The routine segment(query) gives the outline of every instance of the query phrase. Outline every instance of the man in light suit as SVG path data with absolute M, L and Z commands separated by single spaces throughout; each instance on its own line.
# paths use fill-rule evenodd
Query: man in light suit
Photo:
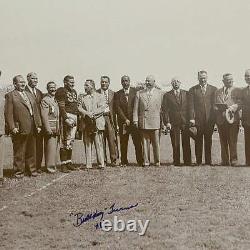
M 25 90 L 32 94 L 35 99 L 40 113 L 41 113 L 40 107 L 41 101 L 43 97 L 43 93 L 37 88 L 38 80 L 37 74 L 35 72 L 31 72 L 27 74 L 27 80 L 28 84 L 26 85 Z M 44 138 L 44 134 L 42 130 L 38 135 L 37 133 L 35 137 L 36 141 L 36 164 L 37 172 L 39 173 L 43 172 L 41 171 L 41 167 L 43 156 L 43 152 Z
M 171 82 L 173 89 L 170 91 L 164 94 L 163 101 L 163 116 L 164 124 L 169 131 L 170 129 L 170 134 L 173 151 L 173 162 L 175 166 L 180 166 L 180 133 L 182 140 L 183 158 L 185 166 L 191 165 L 191 156 L 190 139 L 189 132 L 188 127 L 189 129 L 188 110 L 188 92 L 180 88 L 181 82 L 178 78 L 173 78 Z
M 114 91 L 110 90 L 109 88 L 110 82 L 110 78 L 107 76 L 102 76 L 101 79 L 101 88 L 96 91 L 101 94 L 102 94 L 104 98 L 107 105 L 104 114 L 105 121 L 104 140 L 104 146 L 105 162 L 107 163 L 106 142 L 107 140 L 109 149 L 110 154 L 111 166 L 116 166 L 118 163 L 119 154 L 118 150 L 116 134 L 117 130 L 116 112 L 115 111 Z
M 86 80 L 85 85 L 84 84 L 86 94 L 79 95 L 78 102 L 78 109 L 81 115 L 81 129 L 83 132 L 83 141 L 85 146 L 86 166 L 88 169 L 92 168 L 92 144 L 94 143 L 96 151 L 97 161 L 99 167 L 102 168 L 105 166 L 104 158 L 103 141 L 103 133 L 105 129 L 105 120 L 103 116 L 105 109 L 107 105 L 105 102 L 104 96 L 101 94 L 96 92 L 94 80 Z
M 189 91 L 189 108 L 190 126 L 197 126 L 197 136 L 195 142 L 195 149 L 196 161 L 198 166 L 202 164 L 203 146 L 203 139 L 205 146 L 205 165 L 212 165 L 211 154 L 212 140 L 212 136 L 214 128 L 215 122 L 214 106 L 214 102 L 215 92 L 217 88 L 207 83 L 207 72 L 203 70 L 198 72 L 198 76 L 199 84 L 192 87 Z
M 247 69 L 245 73 L 245 80 L 248 86 L 242 89 L 242 96 L 241 94 L 242 100 L 242 124 L 244 128 L 245 146 L 245 155 L 246 165 L 249 166 L 250 166 L 250 69 Z
M 142 150 L 141 137 L 138 128 L 135 127 L 133 123 L 133 113 L 134 101 L 136 94 L 137 90 L 130 86 L 130 80 L 129 76 L 123 76 L 121 79 L 121 83 L 123 88 L 117 92 L 116 91 L 115 98 L 115 103 L 117 115 L 117 119 L 118 123 L 120 139 L 121 159 L 121 166 L 125 166 L 128 164 L 128 160 L 127 155 L 129 135 L 131 135 L 135 149 L 136 157 L 138 165 L 141 166 L 142 164 Z
M 25 83 L 24 78 L 20 75 L 18 75 L 13 78 L 13 83 L 16 89 L 6 94 L 5 99 L 5 112 L 6 130 L 6 134 L 11 134 L 12 136 L 14 159 L 15 178 L 22 178 L 26 169 L 28 175 L 36 177 L 37 175 L 35 160 L 35 134 L 40 132 L 42 124 L 38 107 L 36 102 L 33 96 L 29 92 L 25 91 Z
M 216 91 L 215 96 L 215 104 L 216 122 L 218 129 L 220 139 L 221 149 L 221 153 L 222 165 L 229 165 L 233 166 L 237 165 L 237 144 L 239 128 L 239 124 L 240 118 L 239 120 L 240 98 L 240 89 L 233 87 L 233 77 L 231 73 L 227 73 L 223 75 L 223 79 L 224 87 Z M 227 109 L 234 114 L 234 119 L 231 124 L 230 124 L 226 118 L 226 111 Z
M 146 78 L 146 89 L 138 91 L 136 94 L 133 112 L 133 119 L 134 125 L 140 129 L 141 134 L 142 138 L 143 152 L 143 166 L 150 166 L 150 159 L 149 161 L 150 153 L 150 142 L 152 143 L 154 158 L 154 163 L 156 166 L 160 166 L 160 140 L 159 134 L 160 136 L 161 120 L 161 114 L 162 100 L 163 98 L 162 91 L 155 87 L 155 77 L 151 75 Z
M 43 127 L 44 137 L 44 147 L 45 163 L 46 169 L 48 173 L 55 173 L 56 171 L 57 160 L 59 141 L 60 130 L 59 125 L 59 106 L 55 98 L 56 88 L 56 84 L 53 82 L 49 82 L 47 85 L 47 89 L 48 93 L 44 95 L 43 99 L 41 101 L 41 115 Z

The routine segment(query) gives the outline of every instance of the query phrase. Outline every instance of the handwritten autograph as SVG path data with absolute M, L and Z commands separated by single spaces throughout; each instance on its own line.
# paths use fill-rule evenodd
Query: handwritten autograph
M 99 211 L 97 210 L 93 212 L 86 214 L 86 215 L 82 213 L 70 213 L 70 216 L 74 216 L 76 220 L 73 224 L 76 227 L 78 227 L 87 222 L 93 220 L 91 221 L 98 219 L 101 221 L 103 220 L 105 215 L 109 215 L 115 213 L 132 209 L 138 206 L 139 205 L 138 203 L 126 206 L 127 207 L 121 207 L 117 208 L 115 203 L 114 203 L 108 208 L 104 208 L 103 210 Z M 98 228 L 100 224 L 99 223 L 94 227 Z

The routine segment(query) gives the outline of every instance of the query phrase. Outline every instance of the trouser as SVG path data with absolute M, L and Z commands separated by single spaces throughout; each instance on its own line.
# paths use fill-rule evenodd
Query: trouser
M 176 126 L 171 129 L 170 134 L 173 151 L 173 160 L 175 165 L 181 164 L 180 163 L 180 132 L 181 134 L 182 146 L 183 152 L 183 156 L 184 164 L 186 165 L 190 165 L 191 163 L 191 156 L 190 137 L 188 131 L 185 127 L 185 129 L 181 129 L 180 127 Z
M 146 166 L 150 165 L 150 142 L 152 143 L 154 159 L 155 166 L 160 164 L 160 148 L 159 133 L 159 129 L 154 130 L 148 129 L 141 129 L 142 142 L 143 148 L 143 165 Z
M 36 142 L 35 137 L 32 133 L 25 135 L 18 134 L 12 136 L 13 150 L 14 157 L 13 158 L 13 163 L 15 171 L 24 173 L 26 171 L 25 170 L 29 173 L 36 171 L 35 154 L 35 148 Z
M 244 126 L 244 130 L 245 144 L 245 153 L 246 165 L 250 166 L 250 126 Z
M 103 140 L 103 131 L 99 131 L 97 132 L 91 133 L 87 131 L 84 131 L 83 136 L 83 140 L 85 147 L 86 166 L 87 167 L 92 167 L 92 149 L 93 143 L 94 143 L 96 151 L 97 162 L 98 166 L 104 167 L 105 163 L 104 162 Z
M 72 161 L 72 148 L 75 137 L 77 126 L 71 127 L 64 123 L 63 124 L 62 142 L 62 146 L 60 149 L 60 156 L 61 164 L 65 164 L 73 162 Z M 67 115 L 76 121 L 77 121 L 77 115 L 71 114 L 72 113 L 67 113 Z
M 230 124 L 226 123 L 222 125 L 218 125 L 218 130 L 220 139 L 221 149 L 221 154 L 222 164 L 225 165 L 229 165 L 229 163 L 234 164 L 236 164 L 238 159 L 237 154 L 237 144 L 239 128 L 239 125 L 236 123 Z
M 3 178 L 3 174 L 4 162 L 4 135 L 1 135 L 0 133 L 0 182 Z
M 203 139 L 204 140 L 205 152 L 205 163 L 209 165 L 211 164 L 211 155 L 212 141 L 212 137 L 214 126 L 208 125 L 207 125 L 200 127 L 198 125 L 197 130 L 197 136 L 195 142 L 195 149 L 196 161 L 199 166 L 202 162 L 203 143 Z
M 57 165 L 57 161 L 58 145 L 58 136 L 53 136 L 45 135 L 44 138 L 44 146 L 45 164 L 46 168 L 53 167 L 54 167 Z
M 110 115 L 106 115 L 104 116 L 105 120 L 105 128 L 103 138 L 104 136 L 104 149 L 105 161 L 107 164 L 107 155 L 106 140 L 108 143 L 109 150 L 110 154 L 110 157 L 111 163 L 115 164 L 118 158 L 118 156 L 116 140 L 115 130 L 113 125 L 111 121 Z
M 142 144 L 140 132 L 138 129 L 133 126 L 131 126 L 127 129 L 127 133 L 123 134 L 122 131 L 123 131 L 121 127 L 120 130 L 120 140 L 121 158 L 121 164 L 128 164 L 128 160 L 127 156 L 128 146 L 129 136 L 131 133 L 132 140 L 135 148 L 136 158 L 138 165 L 142 165 Z
M 44 136 L 42 132 L 38 134 L 36 134 L 36 155 L 35 153 L 36 159 L 36 168 L 37 170 L 41 169 L 42 160 L 43 160 L 44 143 Z

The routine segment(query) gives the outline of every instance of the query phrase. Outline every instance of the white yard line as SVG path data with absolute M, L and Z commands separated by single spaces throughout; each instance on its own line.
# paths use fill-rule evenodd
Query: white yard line
M 42 191 L 43 190 L 44 190 L 53 184 L 59 181 L 65 177 L 69 175 L 70 174 L 65 174 L 61 176 L 55 179 L 54 179 L 50 182 L 37 189 L 30 193 L 23 196 L 24 198 L 28 198 Z M 0 208 L 0 212 L 5 210 L 10 206 L 15 204 L 19 202 L 17 201 L 12 201 L 14 202 L 10 202 L 9 204 L 4 206 Z

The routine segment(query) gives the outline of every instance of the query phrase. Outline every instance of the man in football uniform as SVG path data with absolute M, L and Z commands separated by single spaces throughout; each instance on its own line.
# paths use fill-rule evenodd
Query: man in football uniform
M 62 146 L 60 149 L 61 171 L 65 173 L 69 172 L 71 170 L 76 170 L 76 167 L 72 165 L 72 147 L 77 127 L 77 118 L 78 112 L 77 101 L 78 103 L 77 97 L 77 93 L 74 87 L 74 77 L 70 75 L 64 76 L 64 87 L 58 88 L 55 96 L 59 106 L 61 123 L 62 125 Z

